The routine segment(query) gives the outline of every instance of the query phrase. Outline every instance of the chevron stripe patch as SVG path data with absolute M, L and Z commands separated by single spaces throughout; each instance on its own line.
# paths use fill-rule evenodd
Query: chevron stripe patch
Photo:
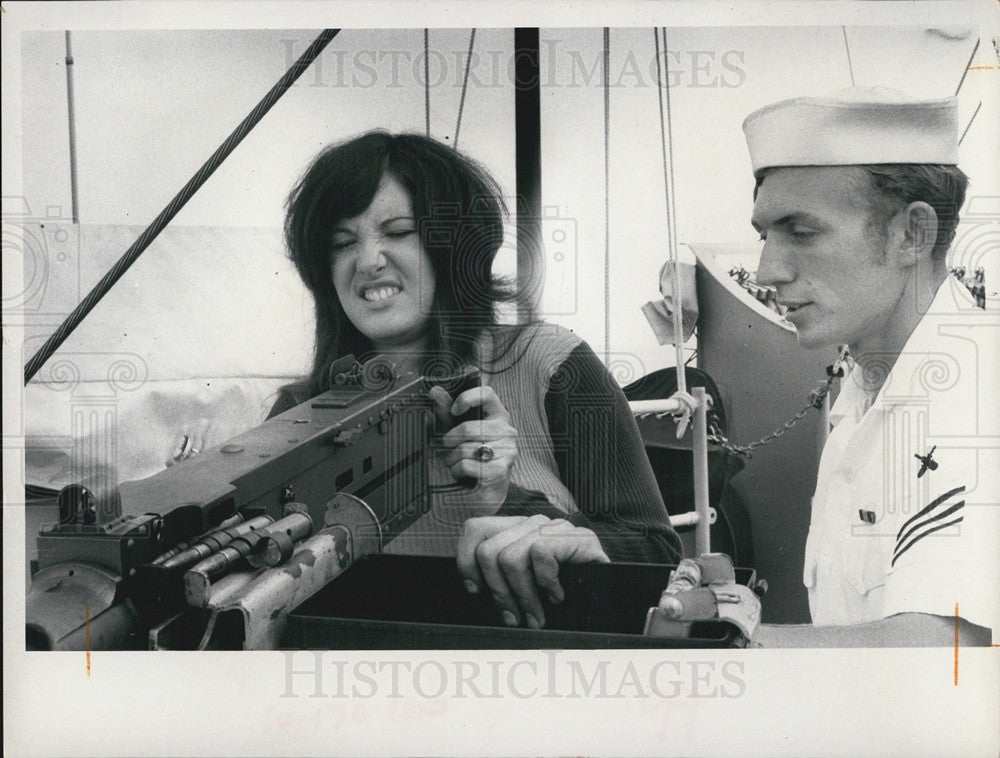
M 965 501 L 955 499 L 966 490 L 965 485 L 953 489 L 935 499 L 904 523 L 897 534 L 896 543 L 891 565 L 914 545 L 928 535 L 959 523 L 964 517 L 961 512 L 965 505 Z

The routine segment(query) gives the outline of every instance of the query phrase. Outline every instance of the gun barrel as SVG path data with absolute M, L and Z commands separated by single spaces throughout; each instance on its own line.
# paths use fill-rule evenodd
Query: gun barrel
M 254 568 L 273 566 L 290 557 L 294 543 L 308 536 L 312 530 L 312 520 L 306 513 L 294 512 L 258 531 L 252 531 L 234 538 L 223 548 L 188 569 L 184 576 L 185 599 L 189 605 L 200 607 L 207 605 L 211 596 L 211 587 L 213 579 L 234 569 L 245 559 L 251 559 L 263 553 L 263 559 L 249 561 Z
M 277 566 L 290 558 L 296 543 L 309 537 L 313 530 L 313 522 L 310 516 L 304 512 L 294 512 L 274 524 L 263 532 L 262 537 L 255 549 L 248 557 L 249 564 L 256 568 Z
M 199 541 L 214 535 L 229 528 L 243 523 L 244 519 L 243 514 L 237 513 L 222 522 L 216 527 L 204 534 L 199 536 Z M 158 556 L 152 561 L 152 565 L 161 565 L 167 560 L 181 553 L 185 550 L 189 549 L 192 545 L 188 543 L 182 542 Z
M 208 558 L 229 544 L 234 540 L 266 527 L 273 523 L 273 519 L 268 516 L 259 516 L 232 527 L 213 532 L 187 549 L 159 564 L 168 569 L 178 569 L 190 566 Z

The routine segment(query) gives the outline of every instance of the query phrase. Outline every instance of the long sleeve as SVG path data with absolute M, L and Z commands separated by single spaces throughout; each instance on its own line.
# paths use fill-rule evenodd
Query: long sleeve
M 680 541 L 672 527 L 627 400 L 613 377 L 586 343 L 580 343 L 566 358 L 552 377 L 545 398 L 545 408 L 556 461 L 562 481 L 572 494 L 580 511 L 569 518 L 575 524 L 592 528 L 611 560 L 642 562 L 677 562 L 681 553 Z

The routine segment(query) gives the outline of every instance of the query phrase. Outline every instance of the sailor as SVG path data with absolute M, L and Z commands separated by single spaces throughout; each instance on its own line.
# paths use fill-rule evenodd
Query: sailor
M 751 114 L 743 124 L 756 181 L 752 223 L 764 244 L 756 281 L 774 287 L 803 348 L 833 348 L 846 344 L 855 362 L 829 415 L 833 428 L 821 458 L 803 569 L 813 625 L 763 625 L 754 641 L 764 646 L 905 646 L 987 644 L 1000 632 L 1000 492 L 997 461 L 999 326 L 996 314 L 976 308 L 965 287 L 948 275 L 946 256 L 954 239 L 968 179 L 957 166 L 957 105 L 954 98 L 916 101 L 890 90 L 853 88 L 825 98 L 805 97 L 774 103 Z

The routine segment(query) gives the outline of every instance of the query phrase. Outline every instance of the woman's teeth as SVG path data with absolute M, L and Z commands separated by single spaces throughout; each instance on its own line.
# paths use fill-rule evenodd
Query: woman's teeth
M 369 289 L 364 291 L 363 295 L 366 300 L 370 302 L 377 302 L 391 297 L 400 292 L 400 287 L 383 287 L 375 289 Z

